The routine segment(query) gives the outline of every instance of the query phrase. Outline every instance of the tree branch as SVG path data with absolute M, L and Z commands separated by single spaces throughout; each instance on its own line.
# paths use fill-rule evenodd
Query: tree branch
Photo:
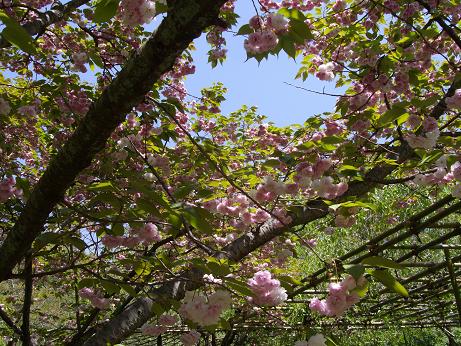
M 50 10 L 43 13 L 38 18 L 33 21 L 26 23 L 22 26 L 29 34 L 29 35 L 33 36 L 37 34 L 41 35 L 45 31 L 47 27 L 53 24 L 62 20 L 70 15 L 74 10 L 83 5 L 91 1 L 89 0 L 73 0 L 64 5 L 60 4 L 53 6 Z M 2 37 L 0 37 L 0 49 L 10 47 L 11 43 Z
M 15 325 L 14 321 L 7 315 L 0 305 L 0 317 L 14 332 L 20 336 L 22 336 L 22 331 L 19 327 Z
M 24 278 L 25 276 L 24 285 L 24 299 L 22 313 L 22 335 L 21 339 L 24 346 L 28 346 L 32 345 L 31 341 L 30 328 L 30 313 L 32 301 L 33 282 L 32 275 L 33 270 L 32 263 L 32 259 L 31 250 L 29 249 L 28 255 L 27 253 L 25 261 Z
M 184 297 L 186 291 L 196 289 L 203 285 L 202 279 L 204 273 L 199 270 L 193 268 L 179 275 L 177 280 L 169 282 L 158 288 L 150 290 L 149 297 L 139 298 L 131 305 L 104 325 L 83 345 L 88 346 L 95 346 L 104 345 L 108 342 L 117 343 L 130 335 L 152 317 L 152 307 L 155 302 L 160 304 L 171 299 L 180 300 Z M 328 205 L 319 199 L 311 201 L 290 215 L 293 219 L 292 223 L 281 227 L 273 220 L 269 220 L 260 227 L 258 232 L 249 232 L 238 238 L 225 247 L 214 256 L 219 259 L 224 258 L 238 262 L 258 248 L 296 226 L 303 225 L 326 216 L 329 212 Z M 334 202 L 344 201 L 354 196 L 363 196 L 380 184 L 372 181 L 382 181 L 394 171 L 399 166 L 391 165 L 382 165 L 370 169 L 364 178 L 364 182 L 353 182 L 345 194 L 334 200 Z M 453 95 L 461 81 L 454 82 L 429 115 L 437 119 L 443 115 L 447 108 L 445 98 Z M 414 151 L 405 141 L 395 150 L 399 152 L 395 158 L 401 163 L 406 161 L 414 155 Z
M 66 191 L 81 171 L 89 166 L 95 155 L 102 150 L 114 129 L 124 120 L 126 115 L 135 106 L 140 103 L 158 79 L 173 66 L 176 59 L 203 30 L 214 23 L 218 17 L 219 8 L 226 1 L 198 0 L 179 0 L 155 33 L 148 40 L 139 52 L 135 52 L 125 65 L 119 74 L 91 106 L 89 111 L 70 138 L 51 161 L 45 172 L 36 185 L 12 230 L 10 231 L 0 249 L 0 281 L 7 279 L 15 266 L 23 257 L 26 251 L 41 232 L 43 226 L 52 210 L 63 198 Z

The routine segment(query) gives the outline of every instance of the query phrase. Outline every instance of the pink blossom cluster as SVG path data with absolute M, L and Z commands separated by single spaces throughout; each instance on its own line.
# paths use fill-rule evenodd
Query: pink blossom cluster
M 234 233 L 229 233 L 231 234 L 228 234 L 224 237 L 219 236 L 215 235 L 213 236 L 217 244 L 222 245 L 226 245 L 234 240 L 235 240 L 236 236 Z
M 32 103 L 33 104 L 27 105 L 25 105 L 18 108 L 18 113 L 26 117 L 33 118 L 37 116 L 38 110 L 39 101 L 37 100 Z
M 268 271 L 259 271 L 254 274 L 253 278 L 248 280 L 248 284 L 253 292 L 253 297 L 249 297 L 249 301 L 255 304 L 265 306 L 275 306 L 280 304 L 284 302 L 287 298 L 286 290 L 280 286 L 280 281 L 276 279 L 273 279 L 271 273 Z
M 235 4 L 236 0 L 229 0 L 223 5 L 222 6 L 220 10 L 222 12 L 234 12 L 235 8 Z
M 331 176 L 326 176 L 319 179 L 314 180 L 312 183 L 312 187 L 320 197 L 327 199 L 333 199 L 344 194 L 348 188 L 348 184 L 345 182 L 341 182 L 335 185 Z
M 167 176 L 169 175 L 171 171 L 169 159 L 168 157 L 162 156 L 157 154 L 153 155 L 154 154 L 148 154 L 147 156 L 147 160 L 149 164 L 153 167 L 161 169 L 164 175 Z
M 433 131 L 427 132 L 423 135 L 408 134 L 405 138 L 405 139 L 411 147 L 415 149 L 418 148 L 427 149 L 431 149 L 435 147 L 438 139 L 440 135 L 440 132 L 438 128 L 434 130 Z
M 324 159 L 320 158 L 313 164 L 306 162 L 302 162 L 297 165 L 295 175 L 293 179 L 299 186 L 307 188 L 311 185 L 313 179 L 317 179 L 323 176 L 325 172 L 329 170 L 333 163 L 330 159 Z
M 325 1 L 321 0 L 282 0 L 281 2 L 277 2 L 273 0 L 261 0 L 259 2 L 261 6 L 261 10 L 265 11 L 269 9 L 278 9 L 282 7 L 291 8 L 297 9 L 301 11 L 311 11 L 314 7 L 322 5 Z
M 230 294 L 226 291 L 222 290 L 218 290 L 209 296 L 207 301 L 206 297 L 190 291 L 187 292 L 182 305 L 179 310 L 180 315 L 184 318 L 193 322 L 201 326 L 208 326 L 217 324 L 222 312 L 230 308 L 232 301 Z
M 276 13 L 271 13 L 265 17 L 257 15 L 251 18 L 249 22 L 250 27 L 256 32 L 251 33 L 244 42 L 244 49 L 250 54 L 254 55 L 263 53 L 274 49 L 278 43 L 278 36 L 286 33 L 288 29 L 288 20 L 283 16 Z
M 449 174 L 447 174 L 447 170 L 443 167 L 437 167 L 434 172 L 425 174 L 417 174 L 413 180 L 413 183 L 419 186 L 427 186 L 437 184 L 441 184 L 446 183 L 452 180 L 454 178 Z
M 33 8 L 38 9 L 42 8 L 51 4 L 55 1 L 51 0 L 22 0 L 21 2 L 25 5 L 26 5 Z
M 360 119 L 355 122 L 354 122 L 350 128 L 351 130 L 356 132 L 362 135 L 366 133 L 367 130 L 371 127 L 371 123 L 369 119 Z
M 161 240 L 161 236 L 158 230 L 157 226 L 151 223 L 148 223 L 143 226 L 137 229 L 132 229 L 131 232 L 134 235 L 128 236 L 118 236 L 106 235 L 102 238 L 102 242 L 108 249 L 122 246 L 130 248 L 133 248 L 142 243 L 142 244 L 147 245 Z
M 182 59 L 178 58 L 175 63 L 175 64 L 172 69 L 169 73 L 169 75 L 173 78 L 179 79 L 184 77 L 187 75 L 194 74 L 196 70 L 196 67 L 189 61 L 185 59 Z
M 294 346 L 325 346 L 327 345 L 326 342 L 327 341 L 324 335 L 320 333 L 319 333 L 310 337 L 308 341 L 302 340 L 304 341 L 297 341 Z
M 79 296 L 85 299 L 86 299 L 90 300 L 91 304 L 95 307 L 102 310 L 108 309 L 110 305 L 110 300 L 106 298 L 101 297 L 101 295 L 95 292 L 93 289 L 85 287 L 79 290 Z
M 207 283 L 216 284 L 222 284 L 222 279 L 215 278 L 213 275 L 214 274 L 204 274 L 203 277 L 203 281 Z
M 119 10 L 120 18 L 125 25 L 130 26 L 142 25 L 150 22 L 154 18 L 156 11 L 155 1 L 147 0 L 120 0 Z
M 353 289 L 364 287 L 367 283 L 367 280 L 362 276 L 356 281 L 353 276 L 349 276 L 340 283 L 330 283 L 328 289 L 329 293 L 326 299 L 322 300 L 315 298 L 310 301 L 309 308 L 314 311 L 326 316 L 333 316 L 337 317 L 343 315 L 345 311 L 355 304 L 359 302 L 360 298 L 358 294 Z
M 265 149 L 265 148 L 281 146 L 286 146 L 288 142 L 287 136 L 275 133 L 269 130 L 269 124 L 261 124 L 257 127 L 253 127 L 249 128 L 246 132 L 247 135 L 253 137 L 259 137 L 256 145 L 260 149 Z
M 16 183 L 15 179 L 13 177 L 9 177 L 0 182 L 0 203 L 4 203 L 5 202 L 10 198 L 14 196 L 19 197 L 22 195 L 22 190 L 15 187 Z
M 461 162 L 458 161 L 452 165 L 451 168 L 451 174 L 453 178 L 458 182 L 456 184 L 453 188 L 452 193 L 453 197 L 460 198 L 461 198 Z
M 183 82 L 183 81 L 175 79 L 172 79 L 162 92 L 162 95 L 166 97 L 167 98 L 171 98 L 176 99 L 180 101 L 184 100 L 187 95 L 187 91 Z
M 445 101 L 448 108 L 455 109 L 461 109 L 461 89 L 457 89 L 454 93 L 454 95 L 450 97 L 447 97 Z
M 281 220 L 285 225 L 292 221 L 290 216 L 288 216 L 285 210 L 280 208 L 275 208 L 272 213 L 272 215 L 260 208 L 250 208 L 250 202 L 246 196 L 242 194 L 236 194 L 232 196 L 218 200 L 211 200 L 203 203 L 203 207 L 211 211 L 237 218 L 230 221 L 230 224 L 234 227 L 240 229 L 246 229 L 250 224 L 262 223 L 270 219 L 275 217 L 275 222 L 280 224 Z M 271 191 L 267 191 L 264 187 L 259 186 L 257 191 L 255 193 L 255 199 L 261 201 L 268 200 L 268 196 L 277 197 Z M 228 239 L 223 239 L 215 238 L 219 242 L 228 242 Z
M 254 55 L 264 53 L 273 49 L 277 46 L 278 42 L 278 37 L 274 32 L 269 30 L 259 31 L 250 34 L 248 38 L 244 42 L 244 47 L 247 53 Z
M 447 162 L 446 156 L 441 156 L 436 162 L 433 172 L 424 174 L 417 174 L 413 180 L 413 183 L 419 186 L 425 186 L 437 184 L 446 184 L 454 179 L 460 182 L 461 178 L 461 165 L 458 161 L 452 165 L 450 171 L 448 171 Z
M 0 97 L 0 114 L 3 115 L 7 115 L 11 110 L 11 108 L 8 102 L 9 101 L 7 101 Z
M 223 61 L 225 58 L 228 50 L 224 48 L 226 41 L 222 34 L 224 29 L 219 27 L 214 27 L 206 36 L 207 41 L 212 47 L 209 53 L 210 61 Z
M 85 65 L 88 61 L 88 55 L 84 52 L 77 52 L 72 54 L 72 60 L 74 64 L 74 68 L 75 70 L 83 73 L 87 72 L 87 69 Z
M 326 81 L 331 81 L 333 80 L 335 76 L 334 72 L 335 68 L 335 63 L 331 62 L 325 64 L 323 64 L 318 67 L 318 71 L 314 74 L 319 80 Z
M 181 337 L 181 341 L 184 346 L 193 346 L 197 344 L 199 342 L 201 334 L 198 332 L 194 330 L 191 331 L 182 335 Z
M 282 182 L 276 182 L 273 178 L 269 176 L 265 176 L 264 183 L 259 185 L 256 190 L 255 199 L 259 201 L 273 201 L 279 196 L 288 193 L 296 193 L 298 189 L 297 184 L 286 184 Z
M 81 90 L 71 90 L 65 92 L 65 98 L 57 98 L 56 102 L 57 102 L 59 109 L 63 112 L 71 112 L 82 115 L 87 113 L 91 104 L 91 102 L 85 92 Z
M 166 332 L 169 326 L 171 326 L 175 325 L 178 319 L 175 316 L 171 315 L 161 315 L 158 320 L 158 324 L 145 324 L 141 329 L 142 334 L 152 336 L 157 336 Z

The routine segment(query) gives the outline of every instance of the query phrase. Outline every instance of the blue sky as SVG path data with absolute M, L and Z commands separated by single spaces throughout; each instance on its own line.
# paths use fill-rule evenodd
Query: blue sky
M 243 47 L 244 37 L 226 33 L 228 56 L 224 64 L 212 69 L 207 60 L 209 47 L 204 34 L 194 42 L 197 49 L 193 54 L 196 74 L 188 76 L 185 84 L 190 94 L 199 96 L 202 88 L 210 86 L 215 82 L 222 82 L 228 90 L 226 97 L 227 101 L 222 104 L 222 113 L 227 114 L 239 108 L 243 105 L 258 106 L 259 113 L 267 116 L 268 120 L 279 126 L 284 126 L 296 123 L 302 124 L 311 115 L 334 110 L 336 98 L 328 96 L 314 94 L 285 84 L 286 82 L 313 90 L 335 93 L 335 82 L 322 82 L 313 77 L 309 77 L 305 82 L 293 79 L 299 69 L 302 57 L 298 57 L 296 62 L 281 51 L 280 56 L 270 56 L 268 60 L 264 60 L 259 64 L 254 58 L 246 62 L 246 53 Z M 236 13 L 240 15 L 239 23 L 231 29 L 237 31 L 240 26 L 248 23 L 249 19 L 256 13 L 251 0 L 236 0 Z M 100 69 L 82 74 L 82 77 L 91 83 L 95 81 L 94 73 Z M 152 30 L 160 23 L 161 15 L 146 28 Z M 6 70 L 6 76 L 11 77 L 15 75 Z
M 200 89 L 209 86 L 214 82 L 222 82 L 228 89 L 227 100 L 222 107 L 223 114 L 233 111 L 244 104 L 258 106 L 260 113 L 266 115 L 269 120 L 280 126 L 296 123 L 301 123 L 307 118 L 315 114 L 333 110 L 336 99 L 334 97 L 314 94 L 283 84 L 286 82 L 317 91 L 323 90 L 335 93 L 335 82 L 322 82 L 311 76 L 304 82 L 294 79 L 301 62 L 302 57 L 298 57 L 296 62 L 281 52 L 278 58 L 272 55 L 268 60 L 262 61 L 260 65 L 253 59 L 246 61 L 246 53 L 243 47 L 244 37 L 226 34 L 228 54 L 227 59 L 223 66 L 218 65 L 214 70 L 207 62 L 209 46 L 206 42 L 204 35 L 195 41 L 197 49 L 193 54 L 196 67 L 196 75 L 189 76 L 186 83 L 189 93 L 200 96 Z M 251 0 L 237 0 L 236 11 L 241 17 L 235 31 L 242 25 L 248 23 L 248 19 L 255 14 Z

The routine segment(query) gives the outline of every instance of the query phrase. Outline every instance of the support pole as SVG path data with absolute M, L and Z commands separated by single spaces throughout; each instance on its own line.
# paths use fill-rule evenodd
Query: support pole
M 454 272 L 453 265 L 450 255 L 449 249 L 445 248 L 444 249 L 444 253 L 449 273 L 455 299 L 458 312 L 460 327 L 461 325 L 461 298 L 458 286 Z

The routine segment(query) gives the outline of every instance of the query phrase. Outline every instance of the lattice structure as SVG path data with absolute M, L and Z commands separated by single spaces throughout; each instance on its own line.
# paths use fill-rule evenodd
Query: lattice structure
M 339 266 L 344 263 L 357 264 L 367 257 L 374 255 L 379 255 L 393 260 L 401 264 L 406 269 L 395 271 L 396 275 L 409 292 L 409 298 L 405 298 L 385 289 L 374 295 L 369 294 L 361 302 L 357 311 L 352 310 L 348 313 L 355 324 L 370 327 L 382 327 L 390 323 L 409 326 L 460 326 L 461 300 L 458 287 L 459 281 L 458 277 L 461 272 L 461 248 L 459 241 L 461 233 L 460 219 L 458 212 L 461 208 L 461 202 L 450 197 L 445 197 L 428 208 L 416 214 L 407 220 L 375 237 L 356 249 L 339 258 L 337 262 Z M 307 283 L 295 292 L 293 296 L 309 289 L 315 288 L 321 283 L 328 280 L 327 272 L 331 271 L 331 267 L 325 266 L 303 281 Z M 432 261 L 425 261 L 428 257 Z
M 448 328 L 461 326 L 461 299 L 459 289 L 461 269 L 461 201 L 447 196 L 399 224 L 376 236 L 360 246 L 321 268 L 303 280 L 303 285 L 290 294 L 290 298 L 283 307 L 273 308 L 274 312 L 278 310 L 289 310 L 295 304 L 304 304 L 304 321 L 292 324 L 270 324 L 254 315 L 246 321 L 233 324 L 233 330 L 240 333 L 247 331 L 264 330 L 268 333 L 291 333 L 305 330 L 307 326 L 333 327 L 337 330 L 371 329 L 392 328 L 397 326 L 411 328 Z M 347 312 L 345 317 L 339 319 L 319 318 L 308 309 L 309 300 L 314 296 L 320 297 L 326 294 L 325 288 L 334 272 L 341 271 L 344 264 L 357 264 L 367 257 L 377 255 L 390 259 L 401 264 L 404 269 L 397 270 L 393 273 L 409 292 L 409 298 L 401 296 L 378 284 L 373 284 L 374 288 L 352 309 Z M 129 339 L 127 344 L 146 345 L 180 345 L 179 334 L 188 329 L 178 328 L 167 333 L 159 340 L 138 334 Z M 218 331 L 214 337 L 224 338 L 224 331 Z

